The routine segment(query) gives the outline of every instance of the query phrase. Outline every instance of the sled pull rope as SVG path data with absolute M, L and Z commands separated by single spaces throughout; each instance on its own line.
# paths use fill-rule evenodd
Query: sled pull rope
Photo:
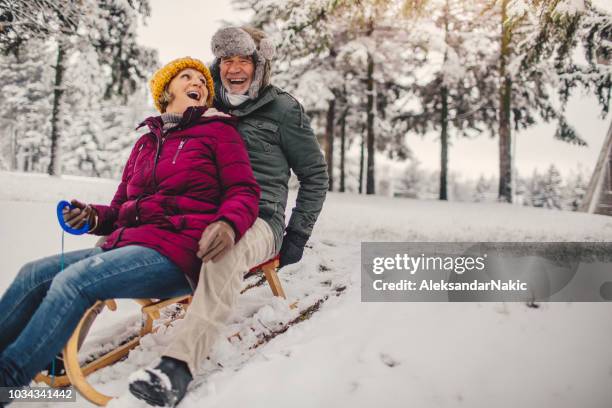
M 70 210 L 76 208 L 76 207 L 69 202 L 62 199 L 58 204 L 56 208 L 56 213 L 59 224 L 62 229 L 61 242 L 60 265 L 60 273 L 63 272 L 65 263 L 64 256 L 64 244 L 65 232 L 75 235 L 81 235 L 89 231 L 89 225 L 87 221 L 82 227 L 78 229 L 74 228 L 65 221 L 63 211 L 67 206 Z M 51 364 L 51 387 L 53 387 L 55 378 L 55 368 L 56 357 L 54 357 Z
M 61 237 L 61 242 L 60 263 L 60 273 L 63 272 L 64 268 L 64 240 L 65 234 L 64 230 L 62 230 Z M 56 357 L 54 357 L 51 364 L 51 382 L 50 386 L 52 387 L 54 386 L 55 376 L 55 369 Z

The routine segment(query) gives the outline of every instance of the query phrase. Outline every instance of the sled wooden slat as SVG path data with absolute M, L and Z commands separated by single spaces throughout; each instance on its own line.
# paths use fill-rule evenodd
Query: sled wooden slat
M 122 345 L 99 358 L 85 365 L 81 370 L 85 376 L 86 376 L 104 367 L 112 364 L 119 360 L 125 356 L 133 349 L 140 344 L 140 337 L 135 337 L 135 338 Z
M 140 338 L 156 330 L 153 326 L 154 321 L 160 318 L 160 311 L 164 308 L 173 304 L 181 304 L 187 308 L 192 296 L 182 296 L 176 298 L 160 300 L 150 299 L 132 299 L 141 306 L 143 319 L 140 331 L 138 336 L 81 367 L 78 358 L 78 351 L 95 317 L 106 307 L 113 311 L 117 309 L 115 300 L 99 301 L 86 311 L 65 347 L 63 352 L 66 375 L 53 378 L 40 372 L 34 380 L 42 382 L 54 387 L 62 387 L 72 384 L 79 393 L 90 402 L 100 406 L 105 406 L 113 397 L 98 392 L 86 379 L 89 374 L 114 363 L 127 355 L 130 351 L 140 344 Z M 278 259 L 273 259 L 258 267 L 263 273 L 274 295 L 286 299 L 286 296 L 277 273 L 279 263 Z M 173 320 L 169 320 L 165 325 L 171 324 Z M 295 308 L 295 303 L 289 307 Z

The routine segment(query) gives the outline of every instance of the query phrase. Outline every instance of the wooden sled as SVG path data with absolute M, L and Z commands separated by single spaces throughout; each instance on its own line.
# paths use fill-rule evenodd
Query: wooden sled
M 142 337 L 155 331 L 160 326 L 154 327 L 154 321 L 160 319 L 160 310 L 173 304 L 177 304 L 186 311 L 191 300 L 191 295 L 179 297 L 164 300 L 150 299 L 133 299 L 141 306 L 142 316 L 142 323 L 138 335 L 96 359 L 81 366 L 78 357 L 78 352 L 86 337 L 95 319 L 102 311 L 106 307 L 112 311 L 116 310 L 117 306 L 115 300 L 99 301 L 86 311 L 62 352 L 66 375 L 52 377 L 45 373 L 40 373 L 35 377 L 35 381 L 44 383 L 55 388 L 71 385 L 84 397 L 89 401 L 99 406 L 105 406 L 113 397 L 104 394 L 96 390 L 92 385 L 88 383 L 86 377 L 90 374 L 102 368 L 112 364 L 125 357 L 130 351 L 139 345 Z M 279 262 L 276 258 L 252 269 L 247 276 L 262 271 L 265 278 L 271 289 L 274 296 L 286 298 L 285 294 L 277 274 Z M 171 319 L 164 324 L 169 324 L 175 320 Z

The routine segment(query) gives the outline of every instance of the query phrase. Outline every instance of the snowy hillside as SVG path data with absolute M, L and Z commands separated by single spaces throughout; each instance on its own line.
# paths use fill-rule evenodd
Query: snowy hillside
M 285 269 L 280 274 L 289 302 L 274 299 L 266 285 L 244 293 L 226 334 L 240 333 L 242 340 L 220 341 L 180 408 L 211 407 L 407 407 L 609 407 L 612 396 L 612 348 L 612 307 L 604 303 L 548 303 L 536 309 L 517 303 L 361 303 L 360 298 L 360 242 L 365 241 L 612 241 L 612 218 L 608 217 L 497 204 L 451 203 L 331 193 L 303 262 Z M 3 262 L 0 291 L 4 291 L 24 262 L 60 251 L 61 234 L 54 218 L 55 205 L 59 199 L 77 198 L 90 202 L 106 202 L 112 197 L 116 181 L 79 178 L 61 178 L 0 172 L 0 245 Z M 129 373 L 154 361 L 172 337 L 173 327 L 148 337 L 126 360 L 92 375 L 89 379 L 103 391 L 124 396 L 110 404 L 114 407 L 142 407 L 126 393 Z M 138 310 L 127 301 L 94 328 L 93 346 L 107 343 L 134 325 Z M 253 349 L 254 333 L 274 332 L 274 328 L 298 316 L 286 306 L 294 299 L 306 304 L 327 297 L 312 317 Z M 67 250 L 92 246 L 96 237 L 66 237 Z M 65 403 L 66 408 L 93 406 L 79 396 L 76 403 Z M 46 405 L 29 403 L 14 406 L 34 407 Z

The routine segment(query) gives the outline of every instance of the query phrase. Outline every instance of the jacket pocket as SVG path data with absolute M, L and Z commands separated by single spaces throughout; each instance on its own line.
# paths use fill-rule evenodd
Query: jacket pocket
M 245 127 L 240 130 L 250 150 L 261 151 L 259 152 L 270 153 L 274 148 L 274 146 L 279 144 L 278 130 L 279 126 L 273 122 L 257 119 L 245 119 L 243 120 Z

